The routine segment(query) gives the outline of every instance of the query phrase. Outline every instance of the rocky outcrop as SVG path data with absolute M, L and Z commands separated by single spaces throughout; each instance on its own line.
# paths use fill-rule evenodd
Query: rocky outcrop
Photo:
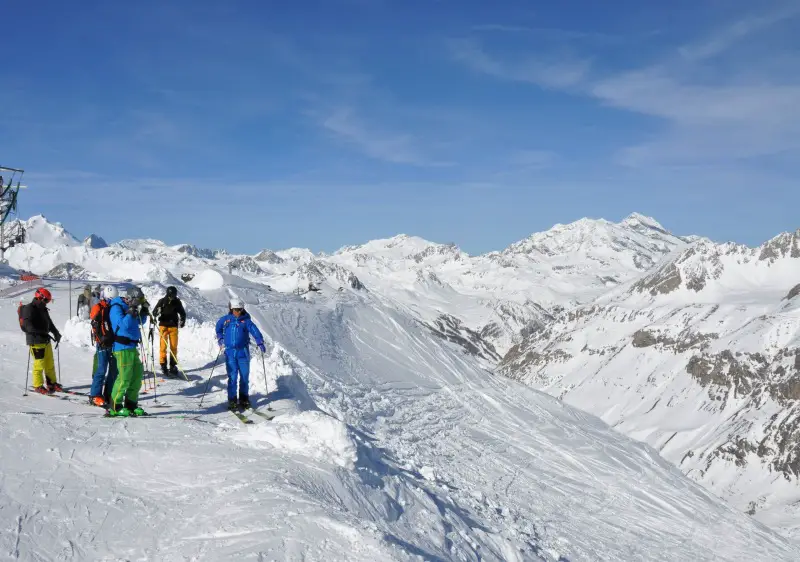
M 495 363 L 501 359 L 494 346 L 482 338 L 480 334 L 463 325 L 461 321 L 453 316 L 448 314 L 442 314 L 435 319 L 433 324 L 423 323 L 434 335 L 438 337 L 459 345 L 468 353 L 486 360 Z
M 90 279 L 90 275 L 88 271 L 81 266 L 70 263 L 62 263 L 52 269 L 43 275 L 45 277 L 63 279 L 67 279 L 70 277 L 70 273 L 68 273 L 68 269 L 71 265 L 71 278 L 75 280 L 85 280 Z
M 268 249 L 262 249 L 257 255 L 253 256 L 256 261 L 268 263 L 273 265 L 282 264 L 286 260 L 284 260 L 274 252 Z
M 230 261 L 228 265 L 231 270 L 238 271 L 254 275 L 263 275 L 264 271 L 252 257 L 248 256 L 241 256 Z
M 107 242 L 102 238 L 94 234 L 90 234 L 89 236 L 84 239 L 83 244 L 86 247 L 92 249 L 100 249 L 108 247 Z

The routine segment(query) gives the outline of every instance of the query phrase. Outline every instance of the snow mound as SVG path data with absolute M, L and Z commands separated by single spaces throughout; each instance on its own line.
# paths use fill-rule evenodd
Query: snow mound
M 209 291 L 221 289 L 224 285 L 224 278 L 219 272 L 211 269 L 207 269 L 195 275 L 193 279 L 189 281 L 188 285 L 202 291 Z
M 73 316 L 67 320 L 61 330 L 62 339 L 62 343 L 67 342 L 79 348 L 90 348 L 94 346 L 91 336 L 91 325 L 88 319 L 81 319 L 77 316 Z
M 246 433 L 235 434 L 233 439 L 240 443 L 257 447 L 267 444 L 272 447 L 291 453 L 300 454 L 318 460 L 335 464 L 346 469 L 352 470 L 357 460 L 357 447 L 346 425 L 318 410 L 301 412 L 291 416 L 279 416 L 270 422 L 256 425 Z

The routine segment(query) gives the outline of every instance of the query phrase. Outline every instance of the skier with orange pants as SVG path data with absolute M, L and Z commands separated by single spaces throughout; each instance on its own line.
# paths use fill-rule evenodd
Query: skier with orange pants
M 178 329 L 185 327 L 186 313 L 182 303 L 178 297 L 176 287 L 171 286 L 167 288 L 166 296 L 159 300 L 153 310 L 153 316 L 158 318 L 160 339 L 159 358 L 163 376 L 168 377 L 178 377 L 177 361 L 178 351 Z M 167 364 L 171 357 L 171 366 L 168 370 Z M 166 347 L 169 346 L 169 355 Z

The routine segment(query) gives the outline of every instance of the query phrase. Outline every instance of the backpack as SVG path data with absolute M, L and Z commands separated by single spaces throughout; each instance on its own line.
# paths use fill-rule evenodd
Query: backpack
M 31 315 L 24 313 L 27 311 L 27 307 L 31 307 L 30 303 L 24 305 L 21 300 L 18 307 L 18 315 L 20 328 L 24 333 L 28 333 L 27 326 L 27 319 Z
M 115 334 L 111 325 L 109 314 L 110 307 L 107 301 L 100 300 L 92 309 L 90 315 L 93 340 L 102 347 L 111 347 L 115 340 Z

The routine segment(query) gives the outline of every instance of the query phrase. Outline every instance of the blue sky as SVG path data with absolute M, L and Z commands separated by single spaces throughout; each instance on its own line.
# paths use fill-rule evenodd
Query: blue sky
M 456 244 L 474 254 L 501 248 L 532 233 L 586 216 L 617 221 L 634 211 L 653 216 L 672 232 L 757 244 L 782 231 L 800 228 L 800 36 L 800 1 L 598 1 L 295 0 L 75 2 L 47 1 L 39 3 L 14 2 L 3 5 L 3 44 L 0 55 L 0 164 L 26 169 L 20 215 L 44 214 L 80 236 L 95 232 L 111 241 L 129 237 L 149 237 L 246 252 L 295 246 L 327 251 L 400 232 Z

